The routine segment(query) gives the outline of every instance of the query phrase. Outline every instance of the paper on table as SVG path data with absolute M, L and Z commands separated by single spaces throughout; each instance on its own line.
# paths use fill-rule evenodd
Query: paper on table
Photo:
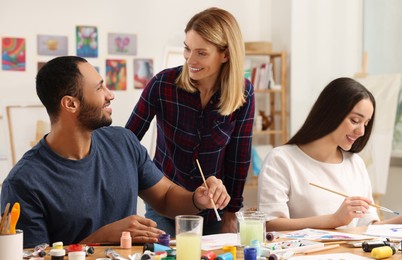
M 219 249 L 223 247 L 224 246 L 238 246 L 240 245 L 239 238 L 237 233 L 221 233 L 223 234 L 218 234 L 208 235 L 202 236 L 202 242 L 201 249 L 206 251 Z
M 400 224 L 383 224 L 381 225 L 369 225 L 366 230 L 365 235 L 375 236 L 391 238 L 402 238 L 402 225 Z
M 372 260 L 372 258 L 365 257 L 357 255 L 350 253 L 340 253 L 336 254 L 324 254 L 318 255 L 298 256 L 294 256 L 288 259 L 291 260 L 316 260 L 330 260 L 339 259 L 358 260 L 365 260 L 369 259 Z
M 363 240 L 372 239 L 372 237 L 364 235 L 355 234 L 330 231 L 325 230 L 313 229 L 305 228 L 307 229 L 304 229 L 285 234 L 283 237 L 286 238 L 299 239 L 303 239 L 319 241 L 323 242 L 324 241 L 344 241 Z

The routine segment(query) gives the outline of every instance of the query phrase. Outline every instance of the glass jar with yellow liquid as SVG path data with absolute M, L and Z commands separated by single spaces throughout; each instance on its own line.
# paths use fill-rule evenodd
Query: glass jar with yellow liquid
M 201 241 L 203 226 L 203 219 L 201 216 L 193 215 L 180 215 L 175 217 L 176 239 L 176 260 L 197 260 L 201 259 Z
M 240 211 L 236 213 L 238 224 L 238 228 L 240 239 L 241 245 L 245 246 L 249 246 L 252 240 L 257 240 L 261 243 L 263 243 L 265 238 L 266 229 L 265 214 L 259 211 Z

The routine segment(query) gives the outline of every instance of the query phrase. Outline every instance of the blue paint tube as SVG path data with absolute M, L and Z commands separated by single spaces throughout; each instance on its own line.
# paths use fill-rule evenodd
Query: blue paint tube
M 150 250 L 148 251 L 154 252 L 158 252 L 172 250 L 172 248 L 156 243 L 145 243 L 144 246 L 143 251 Z

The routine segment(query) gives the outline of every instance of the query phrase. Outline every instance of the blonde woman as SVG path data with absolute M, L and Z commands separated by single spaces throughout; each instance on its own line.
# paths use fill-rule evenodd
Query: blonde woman
M 212 175 L 222 180 L 231 198 L 229 205 L 222 211 L 221 205 L 216 205 L 222 218 L 222 222 L 217 221 L 214 211 L 199 208 L 200 215 L 204 216 L 204 235 L 222 232 L 237 232 L 235 213 L 242 207 L 242 194 L 250 162 L 252 130 L 254 114 L 254 92 L 251 83 L 244 78 L 243 66 L 244 54 L 244 44 L 239 26 L 232 14 L 219 8 L 209 8 L 193 16 L 185 28 L 184 52 L 185 64 L 181 66 L 164 70 L 151 79 L 145 88 L 126 125 L 141 140 L 148 129 L 151 121 L 156 115 L 157 125 L 157 146 L 154 161 L 169 179 L 190 191 L 195 190 L 203 181 L 196 163 L 198 158 L 206 179 Z M 160 216 L 147 205 L 146 216 L 157 222 L 158 227 L 175 237 L 174 220 Z

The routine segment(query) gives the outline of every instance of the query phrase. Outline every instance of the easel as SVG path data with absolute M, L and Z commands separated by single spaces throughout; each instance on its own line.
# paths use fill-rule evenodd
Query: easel
M 367 51 L 363 52 L 362 63 L 362 68 L 361 72 L 359 72 L 355 73 L 354 77 L 355 79 L 368 77 L 366 76 L 369 74 L 367 73 L 368 55 Z M 374 204 L 381 205 L 380 200 L 380 198 L 383 194 L 373 192 L 373 196 Z M 381 210 L 377 210 L 378 215 L 382 220 L 383 214 Z
M 369 53 L 365 52 L 363 53 L 362 62 L 362 71 L 360 72 L 355 73 L 354 78 L 363 78 L 367 76 L 368 75 L 367 72 L 368 55 L 368 54 Z
M 11 154 L 11 161 L 12 165 L 15 165 L 17 161 L 17 157 L 16 136 L 14 136 L 15 129 L 21 129 L 21 125 L 14 128 L 12 111 L 21 109 L 25 109 L 30 112 L 34 114 L 37 109 L 37 113 L 42 110 L 45 111 L 44 105 L 36 104 L 32 104 L 30 105 L 6 105 L 6 112 L 8 125 Z M 35 121 L 36 127 L 35 140 L 29 140 L 29 147 L 35 145 L 40 138 L 43 137 L 45 130 L 46 126 L 46 122 L 41 119 L 36 119 Z M 32 129 L 28 129 L 29 132 Z M 21 139 L 20 135 L 18 138 Z M 31 115 L 27 115 L 28 117 Z

